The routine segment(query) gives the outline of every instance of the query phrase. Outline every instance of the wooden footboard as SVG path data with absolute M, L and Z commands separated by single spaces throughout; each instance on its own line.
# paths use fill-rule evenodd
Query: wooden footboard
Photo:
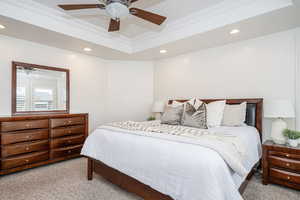
M 114 184 L 129 192 L 133 193 L 141 197 L 145 200 L 173 200 L 172 198 L 153 189 L 149 186 L 148 186 L 129 176 L 121 172 L 108 166 L 101 162 L 90 158 L 88 158 L 88 171 L 87 176 L 88 180 L 92 180 L 93 178 L 93 174 L 94 172 Z M 247 178 L 242 184 L 239 189 L 239 191 L 242 195 L 247 185 L 254 173 L 253 169 L 249 174 Z

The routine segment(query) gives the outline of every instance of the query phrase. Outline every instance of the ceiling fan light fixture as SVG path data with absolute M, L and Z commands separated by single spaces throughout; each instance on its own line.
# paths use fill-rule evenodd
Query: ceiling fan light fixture
M 0 29 L 5 29 L 6 27 L 4 25 L 0 24 Z
M 106 11 L 109 16 L 113 19 L 118 19 L 126 17 L 130 14 L 128 6 L 125 5 L 119 2 L 113 2 L 109 4 L 106 7 Z

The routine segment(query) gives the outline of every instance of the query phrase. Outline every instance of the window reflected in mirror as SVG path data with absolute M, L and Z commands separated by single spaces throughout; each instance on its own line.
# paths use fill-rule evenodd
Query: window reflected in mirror
M 16 113 L 33 112 L 47 112 L 64 111 L 68 110 L 68 100 L 67 87 L 68 83 L 67 78 L 68 73 L 65 71 L 58 71 L 39 68 L 33 67 L 28 66 L 16 65 L 16 83 L 15 94 L 16 98 L 15 103 L 15 107 Z

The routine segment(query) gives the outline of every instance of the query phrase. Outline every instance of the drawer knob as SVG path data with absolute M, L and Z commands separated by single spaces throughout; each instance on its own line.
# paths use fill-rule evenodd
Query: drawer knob
M 30 139 L 32 137 L 30 136 L 26 136 L 27 139 Z
M 68 153 L 71 153 L 71 150 L 69 150 Z
M 288 154 L 286 154 L 286 157 L 290 157 L 290 155 Z
M 72 121 L 68 121 L 68 123 L 72 123 Z
M 73 132 L 70 130 L 67 132 L 70 134 Z
M 29 160 L 25 160 L 25 162 L 29 162 Z
M 290 180 L 290 177 L 288 175 L 287 179 Z
M 26 127 L 30 127 L 30 124 L 26 124 Z
M 68 143 L 71 143 L 73 141 L 69 140 Z
M 288 163 L 285 165 L 289 167 L 290 165 L 290 163 Z
M 26 147 L 27 152 L 30 148 L 28 147 Z

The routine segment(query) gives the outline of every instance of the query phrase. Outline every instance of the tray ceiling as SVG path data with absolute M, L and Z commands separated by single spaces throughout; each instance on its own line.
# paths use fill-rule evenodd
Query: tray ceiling
M 297 27 L 300 23 L 297 19 L 300 14 L 300 4 L 298 0 L 192 0 L 179 1 L 173 0 L 139 0 L 134 6 L 169 17 L 162 27 L 160 27 L 132 16 L 121 21 L 121 32 L 110 33 L 107 31 L 109 19 L 103 10 L 93 9 L 67 12 L 57 7 L 57 4 L 97 3 L 97 0 L 0 0 L 0 24 L 4 23 L 8 28 L 0 33 L 7 35 L 74 51 L 82 52 L 83 47 L 91 47 L 94 51 L 89 54 L 112 59 L 150 59 L 167 56 L 158 53 L 161 48 L 168 49 L 168 55 L 174 55 L 198 49 L 208 48 L 240 40 Z M 229 30 L 236 28 L 242 29 L 239 37 L 229 37 Z M 278 18 L 277 23 L 272 23 L 276 16 Z
M 121 30 L 119 33 L 123 35 L 131 38 L 149 31 L 152 32 L 160 32 L 167 24 L 186 16 L 217 4 L 225 0 L 189 0 L 181 1 L 184 3 L 179 3 L 173 0 L 140 0 L 132 5 L 134 7 L 140 8 L 157 13 L 164 16 L 167 16 L 168 18 L 165 24 L 161 27 L 150 23 L 132 16 L 128 17 L 121 21 Z M 68 14 L 67 18 L 74 19 L 78 19 L 106 29 L 108 28 L 110 18 L 106 14 L 104 10 L 96 9 L 92 9 L 72 11 L 68 11 L 66 12 L 56 6 L 60 4 L 100 3 L 96 0 L 32 0 L 38 3 L 42 4 L 46 6 Z

